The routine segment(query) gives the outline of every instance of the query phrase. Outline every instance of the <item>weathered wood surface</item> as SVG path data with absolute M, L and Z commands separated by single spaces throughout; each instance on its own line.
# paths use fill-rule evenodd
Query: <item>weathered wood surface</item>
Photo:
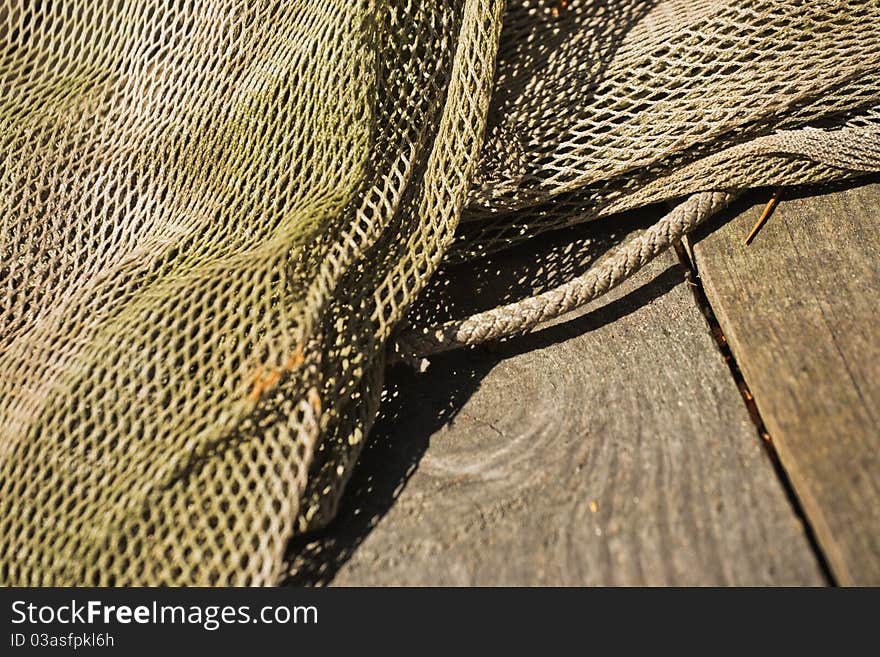
M 781 460 L 838 582 L 845 584 L 880 584 L 880 328 L 880 185 L 874 184 L 843 191 L 783 200 L 750 247 L 741 243 L 771 194 L 753 195 L 733 212 L 734 218 L 694 244 L 697 267 L 708 297 L 752 393 Z
M 420 375 L 401 367 L 391 374 L 394 395 L 371 438 L 336 521 L 318 537 L 298 540 L 292 583 L 327 583 L 346 585 L 596 585 L 823 584 L 820 569 L 740 397 L 674 255 L 667 254 L 617 290 L 570 319 L 540 333 L 487 349 L 435 357 L 428 372 Z

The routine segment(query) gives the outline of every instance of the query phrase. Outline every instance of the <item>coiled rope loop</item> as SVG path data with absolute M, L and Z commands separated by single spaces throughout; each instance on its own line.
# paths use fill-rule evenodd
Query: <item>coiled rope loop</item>
M 540 324 L 569 312 L 599 297 L 618 285 L 721 209 L 728 205 L 735 195 L 727 191 L 708 191 L 692 195 L 644 232 L 630 240 L 612 256 L 583 274 L 553 289 L 532 297 L 431 328 L 409 329 L 397 339 L 397 352 L 403 359 L 411 359 L 526 333 Z

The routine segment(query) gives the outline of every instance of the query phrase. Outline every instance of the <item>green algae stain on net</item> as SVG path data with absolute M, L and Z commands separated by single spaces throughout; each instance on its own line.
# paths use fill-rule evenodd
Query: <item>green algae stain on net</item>
M 880 3 L 751 1 L 732 7 L 711 3 L 524 0 L 259 2 L 214 0 L 201 8 L 81 1 L 0 8 L 0 144 L 2 160 L 0 295 L 0 580 L 5 584 L 274 584 L 286 575 L 290 537 L 328 523 L 376 415 L 386 362 L 520 333 L 610 288 L 712 213 L 743 188 L 844 179 L 880 169 Z M 448 316 L 432 296 L 449 262 L 472 261 L 515 244 L 531 244 L 540 258 L 541 233 L 666 200 L 678 208 L 583 279 L 472 317 Z

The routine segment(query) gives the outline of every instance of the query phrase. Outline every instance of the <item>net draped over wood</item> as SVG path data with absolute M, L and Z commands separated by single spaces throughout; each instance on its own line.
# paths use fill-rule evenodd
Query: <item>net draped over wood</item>
M 880 1 L 500 0 L 201 0 L 158 2 L 139 0 L 0 0 L 0 583 L 22 585 L 273 584 L 285 575 L 289 538 L 329 522 L 377 411 L 386 361 L 520 332 L 609 288 L 745 188 L 838 180 L 880 169 Z M 449 262 L 478 262 L 511 245 L 532 243 L 539 252 L 542 233 L 667 200 L 679 206 L 594 273 L 472 318 L 432 316 L 432 295 Z

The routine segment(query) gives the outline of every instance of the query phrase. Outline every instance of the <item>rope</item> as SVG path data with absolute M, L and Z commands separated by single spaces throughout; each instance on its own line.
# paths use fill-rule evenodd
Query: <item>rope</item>
M 729 203 L 735 196 L 730 192 L 710 191 L 694 194 L 645 231 L 625 244 L 616 254 L 579 276 L 555 288 L 535 296 L 431 328 L 413 329 L 401 335 L 397 341 L 397 351 L 403 359 L 411 359 L 526 333 L 540 324 L 569 312 L 597 298 L 621 283 Z

